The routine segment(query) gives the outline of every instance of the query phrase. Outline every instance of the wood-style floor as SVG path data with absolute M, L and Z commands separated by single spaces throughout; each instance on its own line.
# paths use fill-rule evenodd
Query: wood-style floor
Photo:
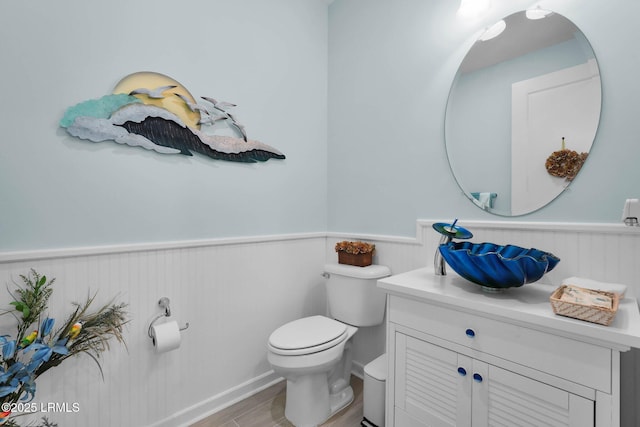
M 295 427 L 284 416 L 284 410 L 286 390 L 286 382 L 282 381 L 252 396 L 206 418 L 192 425 L 191 427 Z M 363 382 L 360 378 L 352 375 L 351 382 L 354 393 L 354 400 L 351 405 L 336 414 L 324 423 L 322 427 L 359 427 L 363 416 L 362 402 Z

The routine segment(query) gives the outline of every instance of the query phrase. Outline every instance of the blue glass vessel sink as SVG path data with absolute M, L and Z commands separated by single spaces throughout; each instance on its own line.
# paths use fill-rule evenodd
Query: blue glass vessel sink
M 528 249 L 513 245 L 502 246 L 491 243 L 449 242 L 439 246 L 440 253 L 453 270 L 466 279 L 479 285 L 483 286 L 483 290 L 495 292 L 506 288 L 517 287 L 537 281 L 546 273 L 552 270 L 558 263 L 560 259 L 552 254 L 533 248 Z

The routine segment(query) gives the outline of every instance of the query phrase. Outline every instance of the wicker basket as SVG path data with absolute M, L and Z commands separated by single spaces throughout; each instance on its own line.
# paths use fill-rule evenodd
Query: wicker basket
M 563 285 L 556 289 L 550 297 L 552 308 L 555 314 L 595 323 L 607 326 L 612 322 L 618 310 L 619 301 L 619 297 L 616 293 L 603 291 L 591 291 L 591 292 L 607 296 L 612 299 L 612 309 L 587 305 L 572 302 L 562 301 L 561 298 L 567 285 Z

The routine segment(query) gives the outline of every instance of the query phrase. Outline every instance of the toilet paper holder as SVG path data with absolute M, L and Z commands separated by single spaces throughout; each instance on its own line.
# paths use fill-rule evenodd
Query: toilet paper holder
M 163 313 L 156 315 L 149 325 L 148 332 L 149 337 L 153 339 L 152 329 L 156 321 L 163 317 L 170 317 L 171 315 L 170 305 L 170 301 L 168 297 L 163 297 L 158 301 L 158 305 L 165 311 Z M 178 329 L 181 331 L 187 330 L 189 326 L 189 322 L 186 322 L 185 326 Z

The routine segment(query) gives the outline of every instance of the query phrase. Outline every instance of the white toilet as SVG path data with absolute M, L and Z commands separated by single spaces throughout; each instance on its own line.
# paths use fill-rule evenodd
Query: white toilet
M 268 343 L 268 359 L 275 372 L 287 379 L 285 417 L 297 427 L 315 427 L 352 402 L 353 391 L 350 385 L 351 363 L 351 339 L 360 327 L 373 326 L 383 323 L 385 307 L 385 294 L 375 286 L 377 279 L 388 276 L 390 272 L 389 267 L 378 265 L 360 267 L 338 264 L 327 264 L 325 267 L 328 305 L 331 318 L 317 315 L 296 320 L 283 325 L 271 334 Z

